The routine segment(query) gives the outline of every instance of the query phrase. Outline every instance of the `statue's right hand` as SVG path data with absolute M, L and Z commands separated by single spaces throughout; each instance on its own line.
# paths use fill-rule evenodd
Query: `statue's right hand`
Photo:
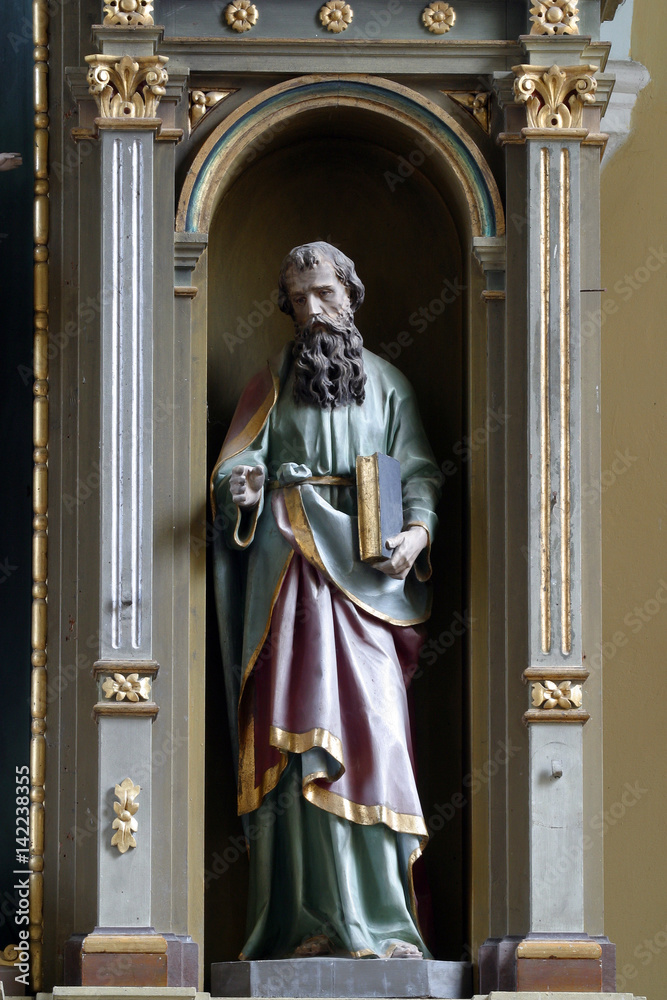
M 230 491 L 233 502 L 242 508 L 253 507 L 258 503 L 261 497 L 265 479 L 264 467 L 258 465 L 254 467 L 240 465 L 233 468 L 230 479 Z

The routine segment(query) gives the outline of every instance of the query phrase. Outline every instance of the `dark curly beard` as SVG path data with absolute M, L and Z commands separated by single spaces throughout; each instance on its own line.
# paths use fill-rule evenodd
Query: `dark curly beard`
M 316 405 L 323 409 L 330 409 L 355 403 L 359 405 L 364 402 L 366 377 L 363 366 L 363 340 L 353 321 L 351 310 L 345 310 L 338 318 L 322 317 L 312 317 L 304 326 L 297 325 L 293 347 L 294 367 L 294 397 L 296 402 Z M 314 325 L 323 328 L 314 330 Z

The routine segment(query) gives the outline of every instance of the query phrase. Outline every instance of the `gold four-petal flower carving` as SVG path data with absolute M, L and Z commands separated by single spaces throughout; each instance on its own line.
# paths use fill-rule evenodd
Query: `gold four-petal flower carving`
M 531 34 L 550 35 L 579 34 L 577 24 L 579 20 L 578 13 L 577 0 L 536 0 L 530 10 L 532 23 Z
M 128 26 L 148 26 L 154 23 L 152 15 L 153 7 L 153 0 L 107 0 L 104 7 L 104 19 L 103 24 L 107 26 L 113 25 Z
M 573 708 L 580 708 L 582 704 L 582 684 L 573 684 L 569 681 L 554 682 L 546 679 L 544 683 L 534 682 L 532 686 L 532 703 L 534 708 L 541 708 L 547 710 L 558 709 L 569 710 Z
M 116 816 L 111 827 L 116 831 L 111 838 L 111 845 L 116 846 L 122 855 L 131 847 L 136 847 L 136 841 L 133 834 L 138 828 L 138 821 L 134 818 L 139 806 L 135 800 L 142 789 L 128 777 L 119 785 L 115 785 L 115 794 L 119 801 L 114 803 L 114 809 Z
M 232 3 L 229 3 L 224 12 L 227 24 L 234 30 L 241 32 L 249 30 L 257 23 L 259 13 L 256 5 L 247 0 L 236 0 Z
M 347 29 L 348 25 L 352 22 L 354 14 L 350 5 L 342 0 L 330 0 L 322 6 L 319 12 L 320 23 L 330 31 L 338 33 Z
M 114 673 L 113 677 L 109 676 L 103 681 L 102 688 L 106 698 L 111 699 L 115 694 L 115 701 L 127 700 L 135 703 L 140 700 L 149 700 L 151 692 L 150 677 L 139 678 L 138 673 L 133 673 L 126 675 L 119 673 Z
M 430 4 L 422 11 L 422 22 L 429 31 L 436 34 L 443 34 L 449 31 L 454 25 L 456 18 L 456 14 L 453 8 L 449 3 L 436 0 Z

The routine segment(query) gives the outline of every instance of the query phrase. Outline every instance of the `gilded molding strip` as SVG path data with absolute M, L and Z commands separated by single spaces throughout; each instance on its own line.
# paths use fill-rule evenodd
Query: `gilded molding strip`
M 517 946 L 517 958 L 536 959 L 564 958 L 577 959 L 600 959 L 602 955 L 602 949 L 600 944 L 594 941 L 574 940 L 552 940 L 544 941 L 534 940 L 528 941 L 524 940 Z
M 575 709 L 570 710 L 556 709 L 551 710 L 539 709 L 531 709 L 524 713 L 523 717 L 523 721 L 525 725 L 533 723 L 557 723 L 584 724 L 590 719 L 590 714 L 583 709 Z
M 540 611 L 542 652 L 547 653 L 551 648 L 551 562 L 550 557 L 551 499 L 551 467 L 549 393 L 550 389 L 549 368 L 549 322 L 551 269 L 550 264 L 550 164 L 548 148 L 543 147 L 540 152 L 540 204 L 541 208 L 540 253 L 541 312 L 540 325 L 540 471 L 541 483 L 540 506 Z
M 48 305 L 49 283 L 48 247 L 49 229 L 49 175 L 48 152 L 49 131 L 48 100 L 49 18 L 48 0 L 33 0 L 34 86 L 33 96 L 34 106 L 34 333 L 33 486 L 33 544 L 32 553 L 33 597 L 31 621 L 31 664 L 30 827 L 29 925 L 32 992 L 42 991 L 44 827 L 46 740 L 47 589 L 48 459 L 49 430 L 48 409 Z
M 117 934 L 113 935 L 91 934 L 84 939 L 82 946 L 82 952 L 88 954 L 120 954 L 124 955 L 135 954 L 167 954 L 167 943 L 164 937 L 154 934 L 135 934 L 129 935 Z
M 99 701 L 93 707 L 93 717 L 97 722 L 101 716 L 114 717 L 122 716 L 127 717 L 149 717 L 153 718 L 157 717 L 159 710 L 159 706 L 154 701 L 132 703 L 125 701 L 118 703 L 114 701 L 110 702 L 106 701 L 103 702 Z
M 578 681 L 583 684 L 590 675 L 590 671 L 584 667 L 576 666 L 565 667 L 544 665 L 525 668 L 522 677 L 523 683 L 528 683 L 535 680 L 542 681 L 546 680 L 557 681 L 561 680 Z
M 570 425 L 571 363 L 570 352 L 570 216 L 570 157 L 568 148 L 562 148 L 560 158 L 560 212 L 559 241 L 561 257 L 560 278 L 560 475 L 561 563 L 561 652 L 568 656 L 572 650 L 571 591 L 571 458 Z

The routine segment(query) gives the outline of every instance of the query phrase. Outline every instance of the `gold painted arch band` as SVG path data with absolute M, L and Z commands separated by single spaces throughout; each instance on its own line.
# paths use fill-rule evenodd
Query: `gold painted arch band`
M 456 120 L 431 100 L 404 85 L 384 78 L 360 74 L 314 74 L 282 82 L 243 103 L 218 125 L 202 145 L 186 177 L 179 201 L 176 222 L 176 231 L 208 232 L 217 206 L 247 158 L 247 151 L 253 142 L 282 131 L 290 121 L 307 112 L 324 108 L 352 108 L 383 116 L 401 124 L 414 134 L 415 140 L 429 143 L 447 164 L 468 206 L 472 236 L 504 235 L 505 219 L 499 191 L 490 167 L 478 147 Z M 426 121 L 430 117 L 453 137 L 447 143 Z M 354 93 L 344 93 L 349 84 L 360 88 Z M 338 81 L 341 89 L 337 91 L 334 86 Z

